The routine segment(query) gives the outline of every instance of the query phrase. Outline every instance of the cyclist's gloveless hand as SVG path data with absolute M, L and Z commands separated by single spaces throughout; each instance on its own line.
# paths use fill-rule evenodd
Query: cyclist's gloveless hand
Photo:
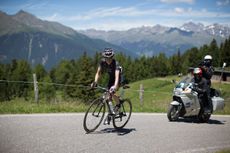
M 116 90 L 115 86 L 112 86 L 109 90 L 110 93 L 115 93 Z
M 97 84 L 98 83 L 94 82 L 92 83 L 91 84 L 91 88 L 93 88 L 97 86 Z

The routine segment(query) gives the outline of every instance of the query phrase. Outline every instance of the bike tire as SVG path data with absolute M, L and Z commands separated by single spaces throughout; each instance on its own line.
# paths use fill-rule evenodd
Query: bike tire
M 86 112 L 84 117 L 83 124 L 84 130 L 88 133 L 95 131 L 99 126 L 101 123 L 105 115 L 105 104 L 101 98 L 94 100 L 90 105 Z
M 122 129 L 128 122 L 131 116 L 132 112 L 132 104 L 130 100 L 129 99 L 125 99 L 123 100 L 122 100 L 120 109 L 119 110 L 119 114 L 115 115 L 112 120 L 113 120 L 113 125 L 115 129 Z M 125 119 L 124 121 L 121 119 Z

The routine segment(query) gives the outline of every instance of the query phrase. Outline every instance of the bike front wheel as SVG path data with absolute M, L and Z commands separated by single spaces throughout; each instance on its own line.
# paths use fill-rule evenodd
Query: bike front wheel
M 104 117 L 105 113 L 105 103 L 102 102 L 104 101 L 100 98 L 101 99 L 97 99 L 92 102 L 85 114 L 83 124 L 84 129 L 87 133 L 95 131 L 99 126 L 101 123 Z
M 117 113 L 116 114 L 113 118 L 113 125 L 116 129 L 120 129 L 124 127 L 128 122 L 131 116 L 132 110 L 132 104 L 130 100 L 128 99 L 123 99 L 125 100 L 121 100 L 121 106 Z

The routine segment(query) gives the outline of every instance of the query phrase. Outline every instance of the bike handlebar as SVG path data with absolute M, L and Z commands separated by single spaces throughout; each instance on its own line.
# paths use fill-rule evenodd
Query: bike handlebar
M 98 85 L 92 88 L 95 89 L 99 89 L 103 90 L 107 92 L 110 91 L 106 88 Z

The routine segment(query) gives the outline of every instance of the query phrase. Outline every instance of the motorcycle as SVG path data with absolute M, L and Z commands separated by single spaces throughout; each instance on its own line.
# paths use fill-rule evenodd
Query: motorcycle
M 196 91 L 192 90 L 194 86 L 194 84 L 192 81 L 192 76 L 188 76 L 183 79 L 177 84 L 176 85 L 173 91 L 173 101 L 170 103 L 169 108 L 167 114 L 169 121 L 176 121 L 181 117 L 185 117 L 183 118 L 190 117 L 197 117 L 200 123 L 201 122 L 208 122 L 211 116 L 211 113 L 206 113 L 204 110 L 204 102 L 200 101 L 198 97 L 198 93 Z M 223 110 L 224 106 L 224 99 L 220 97 L 220 93 L 216 90 L 212 88 L 211 89 L 210 94 L 212 102 L 213 107 L 211 112 L 213 112 L 219 110 Z

